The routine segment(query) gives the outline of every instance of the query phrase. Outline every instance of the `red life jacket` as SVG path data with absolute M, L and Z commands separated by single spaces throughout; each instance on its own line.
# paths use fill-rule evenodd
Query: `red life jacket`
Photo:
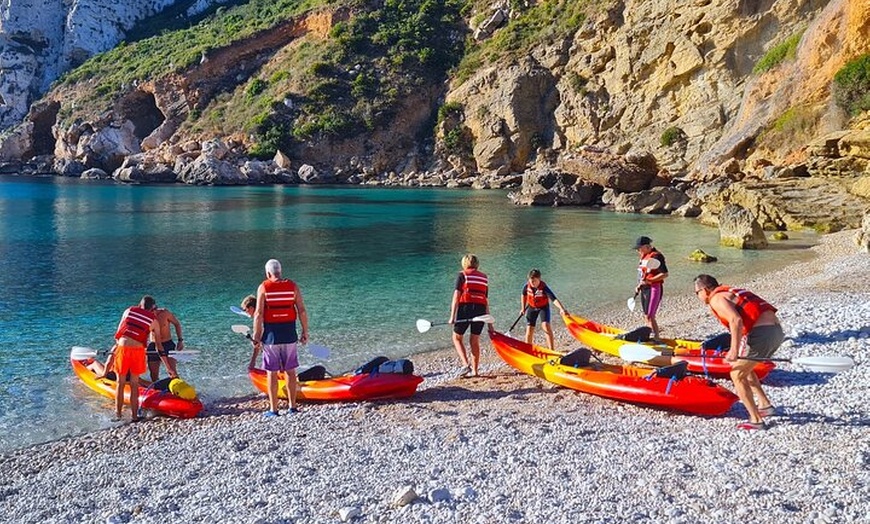
M 484 273 L 472 268 L 463 270 L 464 281 L 461 287 L 461 291 L 459 299 L 459 303 L 475 303 L 487 305 L 488 301 L 488 278 Z
M 526 303 L 528 307 L 537 309 L 545 307 L 549 304 L 549 298 L 545 291 L 546 285 L 542 280 L 537 288 L 533 288 L 530 284 L 526 283 Z
M 288 279 L 283 279 L 274 281 L 266 279 L 263 283 L 265 290 L 265 301 L 264 322 L 271 323 L 285 323 L 294 322 L 297 318 L 296 302 L 297 288 L 296 284 L 292 281 Z
M 662 273 L 661 268 L 651 269 L 647 267 L 648 261 L 657 257 L 655 256 L 661 253 L 654 249 L 641 257 L 638 267 L 639 277 L 641 282 L 649 283 L 649 278 L 653 277 Z M 656 284 L 661 284 L 663 283 L 657 280 Z
M 122 337 L 129 338 L 138 342 L 145 346 L 147 345 L 150 332 L 150 326 L 157 317 L 154 313 L 138 306 L 133 306 L 125 310 L 115 335 L 116 341 Z
M 747 290 L 721 285 L 711 292 L 711 300 L 714 295 L 718 293 L 732 293 L 737 299 L 734 304 L 743 322 L 743 335 L 747 335 L 752 329 L 762 314 L 766 311 L 772 311 L 776 313 L 777 309 L 753 293 Z M 711 308 L 712 312 L 726 328 L 729 327 L 729 323 Z

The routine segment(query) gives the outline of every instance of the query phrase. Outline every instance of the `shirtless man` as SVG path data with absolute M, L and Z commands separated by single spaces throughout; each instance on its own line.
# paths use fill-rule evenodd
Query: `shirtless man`
M 158 308 L 155 301 L 151 310 L 155 314 L 160 327 L 160 333 L 162 334 L 161 349 L 157 349 L 153 341 L 149 343 L 147 350 L 147 358 L 151 381 L 155 382 L 159 379 L 160 363 L 162 361 L 166 367 L 171 376 L 177 376 L 176 358 L 171 357 L 170 352 L 175 351 L 182 351 L 184 347 L 181 325 L 175 315 L 169 310 L 165 308 Z M 177 339 L 177 345 L 172 339 L 172 335 L 170 329 L 170 325 L 174 326 Z

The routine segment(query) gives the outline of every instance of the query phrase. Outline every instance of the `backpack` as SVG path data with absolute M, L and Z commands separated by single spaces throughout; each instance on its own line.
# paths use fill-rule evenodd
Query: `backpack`
M 413 364 L 410 360 L 404 359 L 400 359 L 398 360 L 391 360 L 381 364 L 376 371 L 380 373 L 406 374 L 405 375 L 413 374 L 414 368 Z
M 380 365 L 390 360 L 386 357 L 382 356 L 378 356 L 366 363 L 361 366 L 355 370 L 355 375 L 372 373 L 377 370 Z

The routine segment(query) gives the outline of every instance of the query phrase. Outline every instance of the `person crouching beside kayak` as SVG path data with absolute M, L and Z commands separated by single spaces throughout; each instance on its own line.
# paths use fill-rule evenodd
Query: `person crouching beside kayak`
M 656 248 L 652 247 L 652 241 L 649 237 L 641 236 L 636 241 L 634 248 L 640 255 L 638 266 L 638 282 L 634 295 L 640 294 L 643 311 L 647 324 L 652 330 L 653 339 L 658 339 L 659 331 L 656 316 L 663 294 L 663 283 L 668 274 L 665 258 Z
M 138 411 L 139 405 L 139 375 L 143 373 L 148 369 L 146 359 L 146 348 L 150 335 L 153 340 L 163 340 L 159 322 L 154 311 L 156 307 L 154 299 L 146 294 L 141 300 L 138 306 L 132 306 L 126 309 L 123 314 L 115 334 L 115 343 L 105 367 L 106 370 L 113 370 L 117 375 L 116 388 L 116 418 L 121 419 L 124 400 L 124 390 L 129 372 L 130 390 L 130 404 L 133 423 L 139 421 Z M 171 369 L 168 374 L 173 378 L 178 377 Z
M 462 363 L 463 367 L 460 371 L 460 376 L 478 376 L 478 372 L 480 356 L 480 336 L 484 326 L 484 322 L 467 322 L 472 318 L 484 315 L 489 313 L 488 296 L 488 279 L 487 275 L 479 271 L 479 261 L 477 256 L 473 254 L 466 254 L 462 259 L 461 263 L 463 270 L 457 275 L 451 306 L 450 321 L 453 325 L 453 343 Z M 463 336 L 470 326 L 471 332 L 469 341 L 472 357 L 470 366 L 464 343 Z M 494 329 L 489 325 L 489 330 Z
M 271 259 L 265 265 L 266 279 L 258 287 L 254 314 L 253 353 L 251 360 L 252 368 L 261 347 L 263 351 L 263 366 L 266 371 L 268 389 L 269 409 L 264 416 L 271 417 L 278 416 L 278 372 L 284 372 L 286 379 L 286 390 L 289 403 L 289 413 L 297 413 L 297 381 L 296 370 L 298 366 L 297 342 L 304 344 L 308 341 L 308 319 L 301 292 L 294 281 L 282 278 L 282 268 L 279 260 Z M 301 335 L 297 335 L 296 324 L 297 317 L 301 323 Z
M 776 314 L 777 309 L 764 300 L 747 290 L 720 285 L 714 277 L 702 273 L 694 279 L 694 289 L 698 298 L 708 305 L 712 313 L 730 331 L 730 349 L 724 358 L 731 363 L 732 369 L 730 375 L 735 387 L 737 394 L 749 413 L 749 420 L 737 425 L 738 429 L 754 430 L 766 428 L 763 419 L 774 414 L 775 409 L 762 389 L 760 382 L 754 370 L 757 362 L 749 359 L 763 359 L 771 357 L 777 350 L 784 340 L 784 333 Z M 758 405 L 754 397 L 758 397 Z
M 521 314 L 525 314 L 527 322 L 526 339 L 527 344 L 533 344 L 534 332 L 538 317 L 541 317 L 541 327 L 545 334 L 549 349 L 554 351 L 554 338 L 551 326 L 551 320 L 550 301 L 559 308 L 560 312 L 564 315 L 567 311 L 549 287 L 541 279 L 541 272 L 537 269 L 531 269 L 528 275 L 528 280 L 523 288 L 521 298 Z

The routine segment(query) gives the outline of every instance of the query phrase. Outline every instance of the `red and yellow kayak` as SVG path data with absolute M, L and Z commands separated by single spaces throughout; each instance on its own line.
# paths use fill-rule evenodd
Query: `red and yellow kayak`
M 701 350 L 701 341 L 681 339 L 660 339 L 660 343 L 646 342 L 629 342 L 615 337 L 624 334 L 625 330 L 601 324 L 575 315 L 568 314 L 562 316 L 566 326 L 574 338 L 588 347 L 618 357 L 620 347 L 625 344 L 642 344 L 660 352 L 673 352 L 673 355 L 663 355 L 649 362 L 654 365 L 666 365 L 683 361 L 688 362 L 688 370 L 694 373 L 702 373 L 715 378 L 728 378 L 731 368 L 730 364 L 724 359 L 724 354 L 715 350 Z M 759 379 L 766 377 L 776 366 L 773 362 L 766 361 L 757 363 L 754 370 Z
M 583 367 L 576 367 L 559 364 L 562 354 L 493 332 L 490 337 L 497 353 L 509 365 L 522 372 L 568 388 L 606 398 L 648 406 L 706 416 L 718 416 L 726 413 L 737 400 L 737 396 L 723 387 L 703 377 L 689 376 L 674 380 L 653 375 L 656 369 L 626 365 L 619 366 L 595 362 Z
M 413 395 L 424 378 L 411 374 L 385 373 L 365 373 L 361 374 L 347 374 L 318 380 L 300 381 L 299 386 L 298 399 L 302 401 L 357 401 L 396 398 L 405 398 Z M 249 377 L 254 386 L 263 393 L 268 393 L 267 379 L 265 369 L 249 369 Z M 286 383 L 283 374 L 279 375 L 278 393 L 280 398 L 286 398 Z
M 138 392 L 140 409 L 151 410 L 167 416 L 179 418 L 194 418 L 202 411 L 203 406 L 199 399 L 186 400 L 169 392 L 158 389 L 148 389 L 152 382 L 141 379 Z M 87 358 L 79 360 L 71 358 L 71 364 L 74 371 L 84 384 L 94 391 L 104 396 L 112 399 L 116 399 L 116 381 L 105 378 L 99 378 L 87 366 L 94 362 L 94 358 Z M 124 403 L 130 405 L 130 387 L 124 389 Z

